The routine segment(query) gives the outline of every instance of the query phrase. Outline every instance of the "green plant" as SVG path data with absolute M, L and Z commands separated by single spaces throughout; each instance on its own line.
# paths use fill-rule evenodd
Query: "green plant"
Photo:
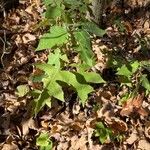
M 64 101 L 64 93 L 62 89 L 63 85 L 62 82 L 66 83 L 67 85 L 72 87 L 77 93 L 80 99 L 83 106 L 88 97 L 88 94 L 93 91 L 93 90 L 92 86 L 88 85 L 88 83 L 104 83 L 104 81 L 97 73 L 91 72 L 84 72 L 82 71 L 78 72 L 74 72 L 62 70 L 58 67 L 58 63 L 56 66 L 56 67 L 50 64 L 45 63 L 40 64 L 36 64 L 36 67 L 44 71 L 44 76 L 43 74 L 41 79 L 40 80 L 39 76 L 33 77 L 33 81 L 39 82 L 38 81 L 43 83 L 43 90 L 38 93 L 38 92 L 35 93 L 39 96 L 35 99 L 35 109 L 34 111 L 36 115 L 45 104 L 46 104 L 47 100 L 50 100 L 50 97 L 53 97 L 59 100 Z
M 136 71 L 139 69 L 140 65 L 141 64 L 137 61 L 135 61 L 131 62 L 133 61 L 129 62 L 125 64 L 121 65 L 123 64 L 119 64 L 122 66 L 118 67 L 117 68 L 117 73 L 116 73 L 119 77 L 120 81 L 122 85 L 125 84 L 130 87 L 132 87 L 132 79 L 131 79 Z
M 125 32 L 125 27 L 121 21 L 120 19 L 116 19 L 114 22 L 114 23 L 117 27 L 120 33 L 121 32 Z
M 23 97 L 24 96 L 30 91 L 29 86 L 25 84 L 26 85 L 21 85 L 17 86 L 15 94 L 19 97 Z
M 52 150 L 52 146 L 53 146 L 52 142 L 49 138 L 49 137 L 48 133 L 42 133 L 37 137 L 36 141 L 36 145 L 40 147 L 40 150 Z
M 97 122 L 96 124 L 96 128 L 94 133 L 95 137 L 98 137 L 100 143 L 102 144 L 107 143 L 113 141 L 117 140 L 115 141 L 120 142 L 121 142 L 124 136 L 121 134 L 120 133 L 114 134 L 112 129 L 107 127 L 104 123 L 100 122 Z
M 95 137 L 98 137 L 101 144 L 105 143 L 108 139 L 110 142 L 112 135 L 112 130 L 111 129 L 106 127 L 102 122 L 100 122 L 96 123 Z
M 100 29 L 96 24 L 88 20 L 87 16 L 86 18 L 87 11 L 90 11 L 90 1 L 86 0 L 48 0 L 44 0 L 43 3 L 45 5 L 46 9 L 43 15 L 45 17 L 40 24 L 39 22 L 39 27 L 47 29 L 40 39 L 36 52 L 46 50 L 49 52 L 48 59 L 46 63 L 39 63 L 35 64 L 36 68 L 37 68 L 43 71 L 41 74 L 32 76 L 32 80 L 35 84 L 37 82 L 42 85 L 42 89 L 34 89 L 31 93 L 34 98 L 34 114 L 36 114 L 46 105 L 50 107 L 51 105 L 51 100 L 54 98 L 65 102 L 63 88 L 68 86 L 76 92 L 83 106 L 88 98 L 88 94 L 94 90 L 90 83 L 103 83 L 105 82 L 100 75 L 100 74 L 93 72 L 91 68 L 94 66 L 95 62 L 94 54 L 92 50 L 91 35 L 95 35 L 101 37 L 106 33 L 105 30 Z M 110 54 L 108 51 L 108 56 L 110 60 L 108 63 L 110 63 L 109 66 L 116 69 L 116 74 L 119 81 L 122 85 L 126 85 L 136 93 L 142 85 L 145 88 L 147 93 L 150 91 L 149 83 L 146 75 L 144 75 L 141 71 L 143 67 L 142 63 L 136 60 L 128 60 L 117 54 L 118 55 Z M 119 28 L 123 29 L 120 22 L 116 22 Z M 138 74 L 140 76 L 136 78 L 136 82 L 134 85 L 133 80 Z M 75 57 L 78 58 L 75 61 Z
M 43 71 L 43 73 L 38 75 L 32 75 L 32 81 L 36 83 L 37 82 L 42 83 L 43 87 L 39 90 L 35 89 L 32 91 L 32 95 L 35 99 L 34 100 L 34 113 L 37 114 L 42 108 L 42 107 L 46 105 L 51 106 L 51 98 L 55 98 L 59 100 L 64 101 L 64 93 L 62 89 L 66 85 L 70 87 L 76 91 L 80 99 L 80 102 L 84 105 L 88 98 L 88 94 L 94 90 L 90 83 L 102 83 L 106 82 L 101 78 L 100 74 L 91 71 L 91 67 L 95 64 L 94 54 L 92 51 L 91 39 L 90 35 L 94 34 L 98 36 L 103 36 L 105 33 L 105 31 L 101 29 L 95 24 L 91 22 L 85 17 L 88 10 L 90 4 L 88 0 L 73 0 L 75 1 L 69 0 L 44 0 L 44 4 L 46 7 L 46 11 L 44 14 L 45 18 L 51 22 L 51 25 L 49 25 L 49 30 L 41 37 L 36 51 L 48 50 L 49 54 L 47 63 L 41 63 L 35 64 L 36 68 L 37 68 Z M 68 58 L 73 53 L 77 57 L 79 57 L 78 62 L 75 63 L 71 60 L 74 58 Z M 45 26 L 48 26 L 47 22 Z M 69 70 L 65 68 L 70 68 Z
M 136 61 L 132 61 L 134 62 L 130 62 L 126 65 L 122 65 L 122 66 L 117 68 L 117 75 L 121 76 L 120 77 L 121 83 L 124 84 L 129 85 L 127 86 L 132 87 L 132 78 L 133 76 L 137 76 L 136 79 L 137 77 L 136 81 L 137 79 L 136 83 L 137 82 L 135 86 L 136 86 L 134 90 L 135 90 L 136 93 L 138 89 L 141 86 L 145 88 L 147 94 L 150 90 L 150 83 L 148 79 L 148 74 L 144 74 L 143 71 L 144 70 L 146 69 L 149 73 L 149 70 L 150 66 L 148 61 L 142 61 L 140 62 Z

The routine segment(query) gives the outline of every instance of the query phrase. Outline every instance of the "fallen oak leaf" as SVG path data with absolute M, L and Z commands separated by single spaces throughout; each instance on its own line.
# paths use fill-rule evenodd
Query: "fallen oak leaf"
M 144 94 L 138 94 L 137 96 L 133 98 L 132 96 L 129 100 L 126 100 L 128 101 L 124 104 L 123 108 L 120 113 L 121 116 L 128 116 L 132 114 L 132 113 L 136 113 L 143 116 L 148 116 L 148 114 L 146 110 L 144 109 L 143 109 L 142 105 L 144 97 Z

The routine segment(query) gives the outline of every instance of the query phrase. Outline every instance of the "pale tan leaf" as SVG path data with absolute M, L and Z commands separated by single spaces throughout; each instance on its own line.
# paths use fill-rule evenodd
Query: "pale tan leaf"
M 126 141 L 129 145 L 132 145 L 138 138 L 137 131 L 135 129 L 130 136 Z
M 18 146 L 14 144 L 4 144 L 2 150 L 19 150 Z
M 141 150 L 150 150 L 150 143 L 147 141 L 143 139 L 144 140 L 140 140 L 138 143 L 138 144 L 137 148 Z
M 33 129 L 36 130 L 36 125 L 34 120 L 32 119 L 34 118 L 31 118 L 23 120 L 21 124 L 22 126 L 22 133 L 23 135 L 27 135 L 29 133 L 29 129 Z

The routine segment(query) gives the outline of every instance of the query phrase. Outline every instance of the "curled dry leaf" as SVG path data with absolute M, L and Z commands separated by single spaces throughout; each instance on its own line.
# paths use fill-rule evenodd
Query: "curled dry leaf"
M 89 145 L 89 148 L 92 149 L 93 147 L 93 143 L 92 138 L 94 130 L 95 129 L 89 128 L 87 128 L 88 135 L 87 139 L 88 138 L 87 140 Z
M 130 22 L 126 21 L 125 23 L 124 21 L 124 25 L 126 29 L 126 31 L 132 33 L 133 32 L 133 28 Z
M 91 118 L 86 121 L 87 137 L 87 140 L 89 145 L 89 149 L 93 149 L 93 142 L 92 138 L 93 134 L 95 128 L 96 120 L 95 118 Z M 92 126 L 90 125 L 92 124 Z M 94 123 L 92 123 L 92 122 L 93 122 Z
M 128 101 L 124 104 L 123 108 L 120 113 L 122 116 L 128 116 L 132 114 L 132 113 L 136 113 L 143 116 L 148 116 L 148 114 L 146 110 L 144 109 L 143 109 L 142 105 L 144 97 L 144 94 L 138 94 L 137 96 L 133 98 L 133 97 L 127 100 Z
M 33 5 L 29 6 L 24 10 L 28 13 L 31 14 L 33 13 Z
M 150 139 L 150 127 L 148 127 L 145 131 L 145 136 Z
M 106 121 L 111 128 L 112 128 L 114 132 L 119 133 L 117 132 L 121 133 L 119 132 L 124 132 L 128 130 L 127 124 L 123 121 L 115 117 L 113 117 L 110 119 L 112 120 L 107 122 L 107 118 Z
M 107 49 L 108 49 L 106 45 L 103 45 L 103 43 L 101 41 L 97 40 L 96 43 L 93 44 L 92 47 L 93 50 L 96 55 L 97 59 L 97 63 L 94 67 L 93 70 L 94 68 L 100 71 L 102 71 L 106 66 L 106 58 L 104 54 L 101 52 L 103 51 Z

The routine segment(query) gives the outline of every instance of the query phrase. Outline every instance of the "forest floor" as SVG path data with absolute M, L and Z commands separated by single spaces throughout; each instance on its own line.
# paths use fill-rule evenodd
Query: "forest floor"
M 119 84 L 113 69 L 105 65 L 108 60 L 108 56 L 101 52 L 108 48 L 111 54 L 112 48 L 121 49 L 115 53 L 116 57 L 122 56 L 126 59 L 133 58 L 137 60 L 150 60 L 150 10 L 140 9 L 125 16 L 119 10 L 121 23 L 116 22 L 116 24 L 112 21 L 116 11 L 109 14 L 105 19 L 105 28 L 108 34 L 102 38 L 93 37 L 93 51 L 97 59 L 96 69 L 100 72 L 107 83 L 103 85 L 94 85 L 95 91 L 89 95 L 89 98 L 84 107 L 79 103 L 78 96 L 74 93 L 65 94 L 66 100 L 65 104 L 58 101 L 54 101 L 51 108 L 44 107 L 44 109 L 35 117 L 31 117 L 29 114 L 30 108 L 29 104 L 32 99 L 30 96 L 17 97 L 16 89 L 18 85 L 29 85 L 32 89 L 32 84 L 29 79 L 34 70 L 33 64 L 38 61 L 43 62 L 47 60 L 47 52 L 35 52 L 40 36 L 44 32 L 40 29 L 35 29 L 41 18 L 41 13 L 43 10 L 41 6 L 40 0 L 27 0 L 22 2 L 18 7 L 7 14 L 5 18 L 0 18 L 2 24 L 1 25 L 0 36 L 3 40 L 0 39 L 1 62 L 0 77 L 0 149 L 5 150 L 35 150 L 39 149 L 36 144 L 36 140 L 40 133 L 45 131 L 48 132 L 53 144 L 53 149 L 60 150 L 109 150 L 113 149 L 136 150 L 149 150 L 150 148 L 150 95 L 145 96 L 145 94 L 139 92 L 136 97 L 128 99 L 125 105 L 120 105 L 120 97 L 124 94 L 129 92 L 128 88 Z M 101 144 L 98 138 L 94 136 L 96 127 L 95 124 L 101 121 L 108 125 L 114 132 L 114 140 L 109 139 L 103 144 Z M 4 45 L 5 38 L 7 42 Z M 137 79 L 133 78 L 133 82 Z

